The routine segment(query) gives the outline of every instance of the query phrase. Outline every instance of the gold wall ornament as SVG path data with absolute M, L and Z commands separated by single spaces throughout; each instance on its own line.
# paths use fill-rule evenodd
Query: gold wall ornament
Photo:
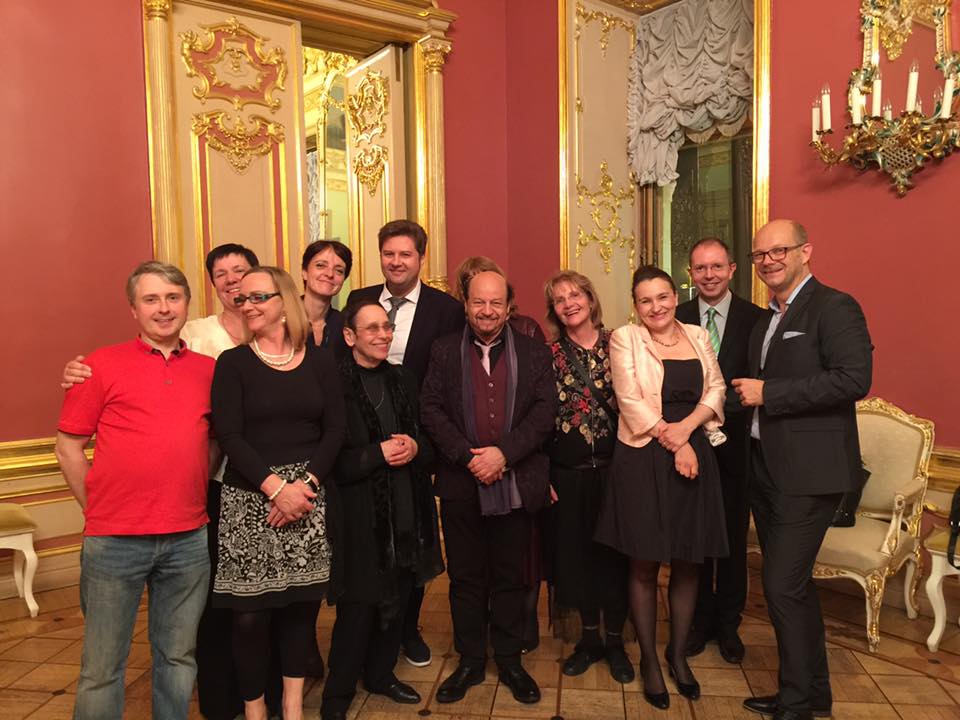
M 680 0 L 603 0 L 607 3 L 626 11 L 641 15 L 650 13 L 675 3 Z
M 172 8 L 172 4 L 171 0 L 143 0 L 144 15 L 146 20 L 157 18 L 166 20 L 169 16 Z
M 900 57 L 903 47 L 911 35 L 914 20 L 935 25 L 937 11 L 948 9 L 952 0 L 861 0 L 861 14 L 875 16 L 879 29 L 879 40 L 886 51 L 889 60 L 893 61 Z
M 355 156 L 355 173 L 360 183 L 366 188 L 370 195 L 374 196 L 383 177 L 388 157 L 388 151 L 385 147 L 374 144 L 363 149 Z
M 354 144 L 358 146 L 362 142 L 371 142 L 373 138 L 385 133 L 387 128 L 385 120 L 389 107 L 390 96 L 388 83 L 382 72 L 373 70 L 366 73 L 358 85 L 356 91 L 347 97 L 347 116 L 354 134 Z
M 628 185 L 615 189 L 613 179 L 609 174 L 607 161 L 602 161 L 600 167 L 600 182 L 597 190 L 590 190 L 582 181 L 580 176 L 576 176 L 577 201 L 578 207 L 582 207 L 585 201 L 590 203 L 593 226 L 589 233 L 579 224 L 576 257 L 580 257 L 584 249 L 591 244 L 595 244 L 604 263 L 605 273 L 611 273 L 611 260 L 615 247 L 629 248 L 630 258 L 630 267 L 632 267 L 636 243 L 634 234 L 624 235 L 621 228 L 620 210 L 625 201 L 634 206 L 634 189 Z
M 193 115 L 192 129 L 194 134 L 201 138 L 213 149 L 224 154 L 226 158 L 237 173 L 242 174 L 247 171 L 254 158 L 270 154 L 275 146 L 284 142 L 284 129 L 282 125 L 257 115 L 252 115 L 246 121 L 237 113 L 230 122 L 227 110 Z
M 446 56 L 451 50 L 451 45 L 449 41 L 436 38 L 430 38 L 421 41 L 420 46 L 422 47 L 424 64 L 425 68 L 428 73 L 440 73 L 445 63 Z
M 282 102 L 274 96 L 275 90 L 283 90 L 287 71 L 287 65 L 282 48 L 264 49 L 267 39 L 239 22 L 235 17 L 230 17 L 225 23 L 201 26 L 201 34 L 190 31 L 180 33 L 181 55 L 189 77 L 199 77 L 201 84 L 193 89 L 193 95 L 203 103 L 208 99 L 222 99 L 231 102 L 237 111 L 248 104 L 263 105 L 276 112 Z
M 578 23 L 582 20 L 585 25 L 595 22 L 599 22 L 601 26 L 600 47 L 602 52 L 605 52 L 609 44 L 610 34 L 614 29 L 619 28 L 625 30 L 629 35 L 631 49 L 635 44 L 636 26 L 620 17 L 597 10 L 588 10 L 578 1 L 576 8 L 576 16 Z

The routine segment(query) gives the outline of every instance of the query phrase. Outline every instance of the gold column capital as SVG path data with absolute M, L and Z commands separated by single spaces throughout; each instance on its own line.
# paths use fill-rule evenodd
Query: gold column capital
M 425 68 L 428 73 L 441 73 L 445 62 L 446 56 L 451 50 L 451 44 L 449 40 L 432 36 L 427 36 L 417 41 L 422 50 Z
M 158 19 L 167 20 L 172 10 L 172 0 L 143 0 L 144 15 L 147 20 L 154 19 Z

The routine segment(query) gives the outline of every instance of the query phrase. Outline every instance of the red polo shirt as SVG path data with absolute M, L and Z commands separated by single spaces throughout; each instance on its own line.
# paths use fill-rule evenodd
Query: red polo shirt
M 87 497 L 85 535 L 139 535 L 172 533 L 196 529 L 207 523 L 206 506 L 208 467 L 210 392 L 215 360 L 182 347 L 166 360 L 160 352 L 138 339 L 96 350 L 84 360 L 93 370 L 92 378 L 67 390 L 57 430 L 82 437 L 96 434 L 95 456 L 85 480 Z

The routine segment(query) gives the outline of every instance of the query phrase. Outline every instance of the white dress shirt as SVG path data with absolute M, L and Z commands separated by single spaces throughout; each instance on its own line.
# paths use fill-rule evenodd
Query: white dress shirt
M 395 327 L 392 341 L 387 360 L 393 364 L 402 364 L 421 290 L 421 282 L 418 278 L 416 285 L 405 297 L 407 301 L 398 307 L 394 321 Z M 385 284 L 379 298 L 380 303 L 388 313 L 392 310 L 389 300 L 392 295 Z
M 698 296 L 698 305 L 700 316 L 700 326 L 706 329 L 709 308 L 713 307 L 716 311 L 714 317 L 720 340 L 722 343 L 726 322 L 729 315 L 732 299 L 732 292 L 728 289 L 723 298 L 716 305 L 711 305 Z

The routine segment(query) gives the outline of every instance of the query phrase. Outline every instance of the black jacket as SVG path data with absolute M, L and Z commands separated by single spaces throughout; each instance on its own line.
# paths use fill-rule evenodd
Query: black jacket
M 872 380 L 872 346 L 862 309 L 851 296 L 821 284 L 811 277 L 790 305 L 771 340 L 764 368 L 760 370 L 762 343 L 770 323 L 761 320 L 754 328 L 749 347 L 750 377 L 764 379 L 763 404 L 759 410 L 760 439 L 766 464 L 779 490 L 786 495 L 811 495 L 840 493 L 859 489 L 862 483 L 861 459 L 856 414 L 856 401 L 868 394 Z

